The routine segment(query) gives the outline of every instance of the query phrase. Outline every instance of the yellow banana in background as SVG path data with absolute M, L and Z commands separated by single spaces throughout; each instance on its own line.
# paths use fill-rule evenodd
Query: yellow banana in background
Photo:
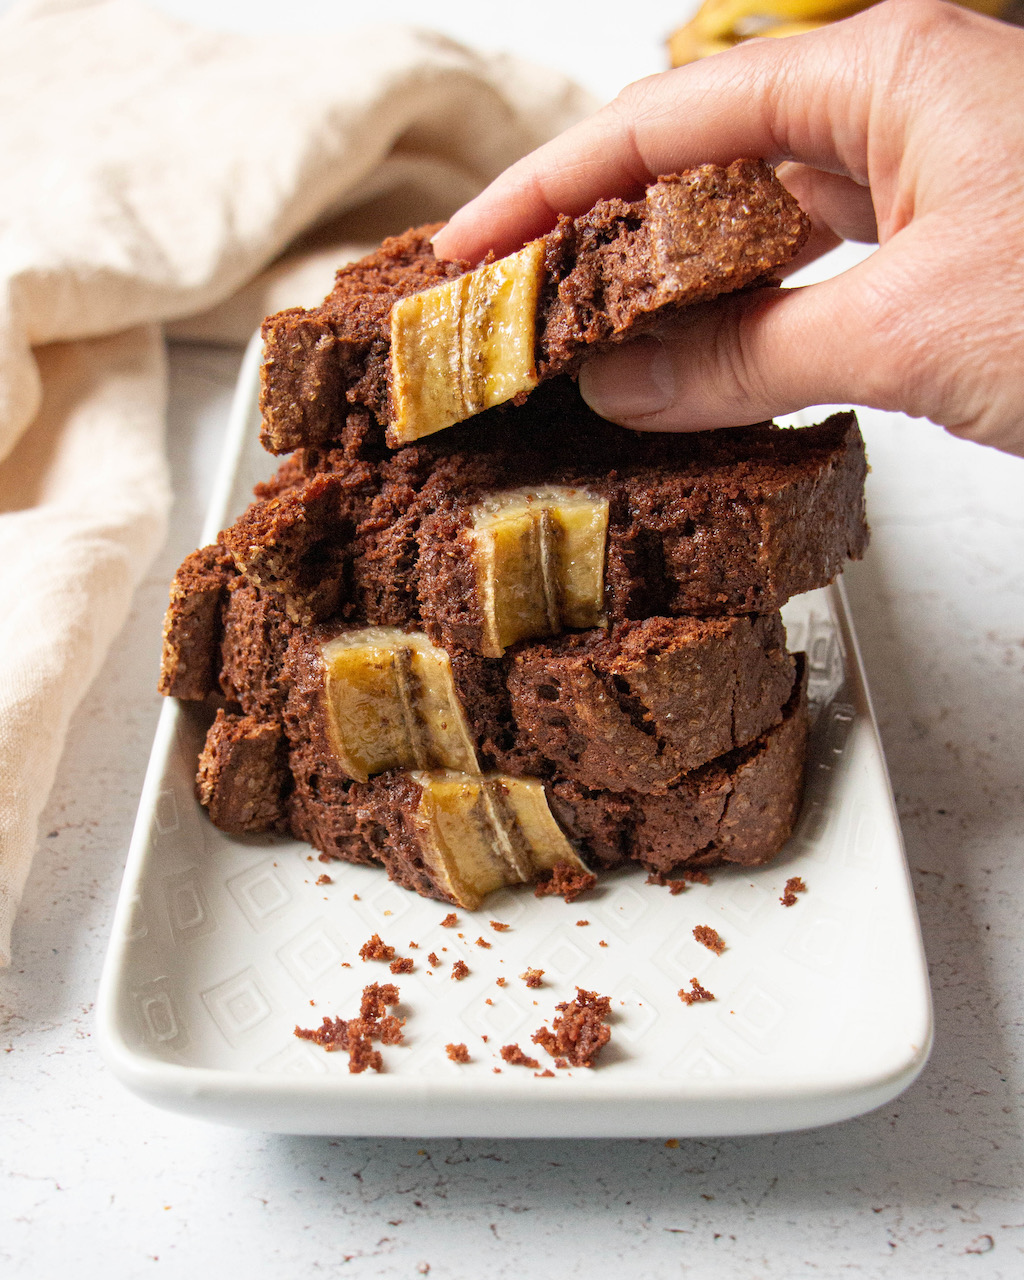
M 671 66 L 676 67 L 722 51 L 752 37 L 784 37 L 812 30 L 870 7 L 876 0 L 705 0 L 691 21 L 673 33 L 668 41 Z M 953 0 L 963 6 L 991 16 L 1020 21 L 1021 7 L 1020 0 Z

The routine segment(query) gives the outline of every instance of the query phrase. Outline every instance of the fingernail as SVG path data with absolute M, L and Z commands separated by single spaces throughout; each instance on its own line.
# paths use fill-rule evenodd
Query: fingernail
M 627 421 L 653 414 L 667 408 L 675 395 L 675 379 L 671 363 L 663 343 L 653 336 L 645 336 L 606 351 L 583 366 L 579 378 L 579 389 L 587 404 L 600 416 L 616 421 Z

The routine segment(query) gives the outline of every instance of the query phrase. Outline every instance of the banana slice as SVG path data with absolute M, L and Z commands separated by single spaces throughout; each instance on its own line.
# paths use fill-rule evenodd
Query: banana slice
M 332 747 L 346 774 L 359 782 L 391 768 L 420 769 L 448 768 L 474 772 L 478 767 L 473 740 L 455 688 L 449 656 L 421 633 L 407 633 L 397 628 L 371 627 L 345 633 L 322 645 L 328 731 Z
M 391 311 L 391 383 L 392 419 L 387 432 L 388 445 L 395 447 L 443 429 L 536 386 L 535 341 L 537 299 L 543 271 L 544 241 L 536 240 L 517 253 L 469 272 L 456 279 L 397 301 Z
M 500 656 L 505 648 L 519 639 L 554 635 L 566 627 L 584 629 L 602 625 L 605 550 L 608 522 L 608 502 L 585 491 L 561 486 L 547 486 L 535 489 L 517 489 L 489 496 L 474 508 L 471 536 L 484 629 L 482 651 L 485 656 Z
M 532 880 L 561 862 L 587 870 L 550 812 L 542 782 L 496 774 L 476 776 L 451 771 L 413 772 L 410 776 L 422 789 L 415 820 L 420 835 L 422 856 L 435 884 L 462 907 L 474 911 L 494 889 Z

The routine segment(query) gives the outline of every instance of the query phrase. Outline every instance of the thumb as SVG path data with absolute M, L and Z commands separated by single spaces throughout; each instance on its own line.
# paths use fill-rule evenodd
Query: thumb
M 895 409 L 890 352 L 885 356 L 884 326 L 873 322 L 869 260 L 833 279 L 801 288 L 761 290 L 691 308 L 669 327 L 601 352 L 584 364 L 579 377 L 580 393 L 593 410 L 606 419 L 639 430 L 698 430 L 755 423 L 814 404 L 851 402 Z

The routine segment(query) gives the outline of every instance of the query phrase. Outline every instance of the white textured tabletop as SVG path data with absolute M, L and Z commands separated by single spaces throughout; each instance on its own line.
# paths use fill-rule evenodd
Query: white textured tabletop
M 952 440 L 932 425 L 863 415 L 870 456 L 871 550 L 846 576 L 912 866 L 935 996 L 936 1043 L 930 1064 L 906 1094 L 880 1111 L 832 1128 L 756 1139 L 547 1142 L 290 1138 L 224 1129 L 158 1112 L 128 1094 L 101 1064 L 92 1039 L 92 1007 L 159 703 L 154 684 L 167 581 L 198 535 L 240 353 L 181 346 L 172 348 L 169 442 L 178 497 L 169 543 L 137 595 L 131 619 L 78 712 L 40 833 L 40 846 L 15 936 L 15 963 L 0 979 L 0 1275 L 49 1278 L 73 1268 L 84 1279 L 147 1275 L 350 1275 L 354 1277 L 672 1276 L 696 1273 L 762 1278 L 805 1275 L 1014 1277 L 1024 1273 L 1024 1144 L 1021 1107 L 1024 967 L 1019 905 L 1024 875 L 1024 462 Z M 622 80 L 659 68 L 661 36 L 691 5 L 653 2 L 635 10 L 635 29 L 608 42 L 595 5 L 587 32 L 575 33 L 568 6 L 552 15 L 543 46 L 536 39 L 546 5 L 518 3 L 514 29 L 499 30 L 491 6 L 384 4 L 375 16 L 430 23 L 478 44 L 506 47 L 561 66 L 607 97 Z M 164 0 L 160 8 L 224 25 L 272 30 L 280 7 L 223 0 Z M 346 6 L 309 0 L 296 7 L 304 26 L 344 24 Z

